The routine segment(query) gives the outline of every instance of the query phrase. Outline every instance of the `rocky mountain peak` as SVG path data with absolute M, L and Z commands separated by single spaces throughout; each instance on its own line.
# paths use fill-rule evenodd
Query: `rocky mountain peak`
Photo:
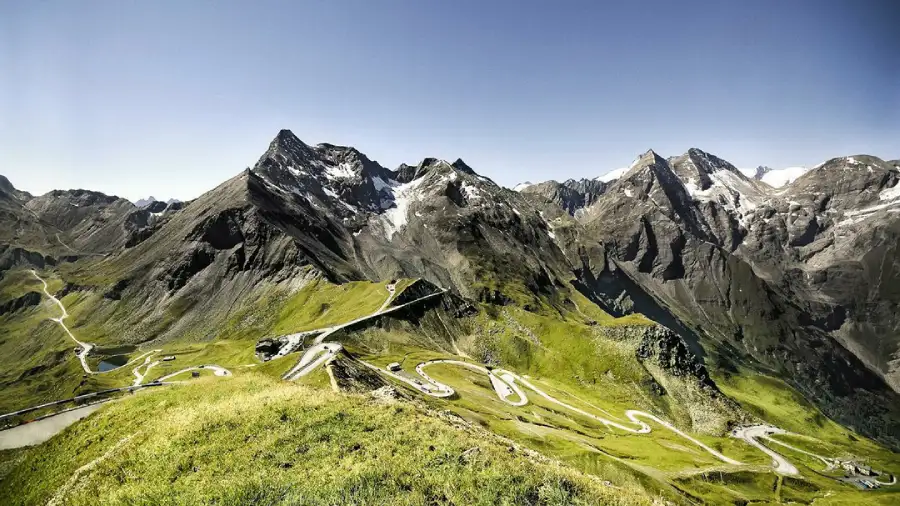
M 149 197 L 135 201 L 134 204 L 137 208 L 144 208 L 158 201 L 154 196 L 149 196 Z
M 476 174 L 474 170 L 464 162 L 461 158 L 457 158 L 451 165 L 457 170 L 470 174 L 474 175 Z
M 603 177 L 596 179 L 605 182 L 610 182 L 619 181 L 632 178 L 637 175 L 639 179 L 646 179 L 645 175 L 652 173 L 660 169 L 669 170 L 666 161 L 651 149 L 636 158 L 629 168 L 616 179 L 611 179 Z
M 652 149 L 650 149 L 638 157 L 636 164 L 643 165 L 651 165 L 656 164 L 661 162 L 665 162 L 665 159 L 663 158 Z
M 261 159 L 277 155 L 293 159 L 294 161 L 307 160 L 315 157 L 312 147 L 308 145 L 301 140 L 291 131 L 287 129 L 281 129 L 270 144 L 268 149 Z
M 20 190 L 17 190 L 7 178 L 1 175 L 0 176 L 0 197 L 5 196 L 13 198 L 22 201 L 26 201 L 32 198 L 31 194 Z
M 120 200 L 124 200 L 117 196 L 111 195 L 107 195 L 103 193 L 89 190 L 79 189 L 71 190 L 52 190 L 43 197 L 54 198 L 67 202 L 73 205 L 78 206 L 109 205 L 115 203 Z
M 557 204 L 571 215 L 576 216 L 579 211 L 593 204 L 610 187 L 609 183 L 596 179 L 569 179 L 561 183 L 552 180 L 536 184 L 529 183 L 517 185 L 516 190 L 523 194 L 538 195 Z
M 403 163 L 397 170 L 392 173 L 392 178 L 401 183 L 406 183 L 424 176 L 433 172 L 448 171 L 459 171 L 468 174 L 476 175 L 474 171 L 460 159 L 452 164 L 444 160 L 432 157 L 426 157 L 417 166 L 411 166 Z
M 9 180 L 4 176 L 0 175 L 0 191 L 11 194 L 15 191 L 15 189 Z
M 753 177 L 753 179 L 758 180 L 762 180 L 765 175 L 773 171 L 772 167 L 764 166 L 758 166 L 755 170 Z

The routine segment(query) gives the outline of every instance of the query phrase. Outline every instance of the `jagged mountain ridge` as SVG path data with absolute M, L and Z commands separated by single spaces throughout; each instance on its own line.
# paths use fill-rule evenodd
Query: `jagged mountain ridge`
M 551 295 L 571 281 L 612 313 L 639 310 L 675 329 L 699 352 L 727 368 L 739 363 L 789 377 L 799 389 L 839 420 L 859 423 L 851 409 L 864 404 L 881 414 L 897 397 L 883 383 L 892 379 L 891 345 L 884 332 L 896 327 L 892 320 L 878 323 L 880 330 L 840 325 L 838 306 L 848 310 L 850 304 L 811 296 L 819 286 L 837 290 L 846 285 L 826 275 L 827 283 L 804 286 L 796 281 L 807 258 L 832 266 L 821 253 L 830 251 L 838 265 L 847 262 L 839 241 L 830 243 L 820 232 L 835 229 L 841 220 L 857 219 L 874 224 L 872 234 L 881 234 L 885 258 L 891 254 L 895 169 L 874 158 L 857 157 L 861 175 L 840 179 L 827 201 L 816 198 L 818 171 L 844 163 L 835 159 L 778 191 L 746 176 L 725 161 L 696 149 L 668 160 L 648 151 L 620 177 L 610 181 L 553 183 L 550 193 L 506 190 L 462 163 L 432 159 L 388 170 L 351 147 L 322 144 L 311 147 L 283 129 L 253 167 L 178 210 L 142 227 L 140 240 L 115 246 L 108 263 L 115 266 L 120 295 L 133 301 L 162 301 L 130 316 L 135 322 L 152 321 L 173 304 L 188 308 L 178 323 L 160 332 L 130 336 L 135 341 L 173 336 L 191 326 L 215 326 L 216 321 L 200 321 L 240 302 L 241 295 L 260 283 L 284 283 L 316 275 L 335 281 L 421 277 L 471 298 L 497 304 L 509 303 L 515 286 L 525 287 L 534 296 Z M 869 434 L 892 433 L 881 425 L 859 428 Z M 877 303 L 884 294 L 872 292 L 861 303 Z M 563 187 L 573 191 L 574 201 L 561 198 Z M 60 225 L 76 231 L 78 226 L 57 220 Z M 811 207 L 805 219 L 797 209 Z M 821 272 L 815 263 L 806 270 Z
M 831 159 L 780 189 L 749 177 L 726 162 L 694 148 L 682 156 L 664 159 L 652 151 L 644 154 L 593 203 L 575 214 L 582 243 L 591 238 L 603 245 L 590 254 L 570 252 L 570 259 L 580 254 L 584 262 L 578 276 L 588 294 L 612 311 L 648 308 L 687 326 L 684 331 L 722 367 L 731 368 L 730 361 L 747 362 L 790 378 L 805 395 L 818 400 L 826 412 L 839 419 L 881 420 L 896 397 L 898 353 L 896 317 L 888 310 L 898 301 L 892 290 L 895 266 L 900 188 L 896 184 L 898 172 L 896 165 L 864 155 Z M 859 388 L 875 392 L 867 401 L 852 392 Z M 872 430 L 897 435 L 896 422 L 887 426 Z M 841 232 L 857 225 L 853 233 Z M 553 205 L 553 196 L 542 196 Z
M 252 171 L 281 196 L 289 194 L 338 220 L 342 229 L 335 234 L 341 257 L 356 268 L 354 276 L 379 279 L 402 276 L 425 277 L 444 286 L 454 286 L 467 295 L 478 297 L 471 289 L 476 277 L 471 258 L 484 258 L 492 264 L 506 264 L 528 284 L 546 283 L 552 278 L 564 278 L 564 259 L 546 232 L 547 224 L 528 205 L 523 197 L 476 173 L 460 159 L 452 163 L 428 157 L 415 166 L 404 164 L 392 171 L 370 160 L 353 148 L 324 144 L 309 147 L 288 131 L 281 131 Z
M 596 202 L 600 195 L 606 191 L 610 184 L 596 179 L 582 179 L 578 180 L 570 179 L 560 183 L 552 180 L 536 184 L 520 185 L 519 191 L 524 194 L 537 195 L 554 202 L 570 214 L 574 216 L 580 210 Z

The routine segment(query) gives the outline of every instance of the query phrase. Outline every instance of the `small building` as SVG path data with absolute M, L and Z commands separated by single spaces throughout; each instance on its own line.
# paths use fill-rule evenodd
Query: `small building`
M 396 372 L 401 370 L 401 366 L 399 362 L 395 362 L 388 364 L 387 368 L 391 371 Z
M 177 358 L 174 356 L 166 356 L 161 360 L 166 361 L 173 361 Z
M 197 378 L 200 377 L 200 371 L 194 370 L 191 375 L 192 375 L 193 378 Z

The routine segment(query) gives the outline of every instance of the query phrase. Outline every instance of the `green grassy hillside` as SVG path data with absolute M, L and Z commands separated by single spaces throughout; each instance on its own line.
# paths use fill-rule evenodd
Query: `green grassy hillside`
M 652 360 L 638 359 L 637 351 L 653 322 L 638 314 L 615 319 L 576 291 L 563 289 L 504 305 L 467 303 L 451 297 L 332 334 L 352 356 L 382 367 L 397 360 L 408 373 L 421 361 L 444 358 L 494 365 L 524 375 L 546 392 L 578 408 L 622 422 L 629 408 L 653 412 L 745 466 L 726 465 L 681 437 L 654 423 L 651 434 L 633 434 L 609 427 L 528 393 L 529 404 L 517 408 L 499 400 L 485 375 L 445 364 L 432 367 L 428 373 L 457 390 L 451 399 L 433 399 L 398 383 L 397 387 L 434 412 L 453 412 L 477 428 L 444 433 L 430 425 L 441 421 L 406 402 L 385 407 L 364 396 L 334 394 L 324 367 L 293 385 L 278 380 L 300 357 L 299 352 L 262 364 L 252 353 L 259 338 L 341 324 L 376 311 L 387 299 L 386 283 L 357 282 L 334 285 L 318 279 L 303 279 L 291 285 L 260 283 L 226 314 L 209 315 L 211 333 L 198 327 L 157 340 L 135 343 L 121 340 L 119 316 L 137 302 L 109 300 L 98 289 L 82 288 L 62 297 L 72 316 L 67 322 L 78 337 L 99 346 L 89 361 L 94 368 L 104 354 L 133 357 L 160 348 L 154 360 L 173 354 L 177 359 L 160 363 L 146 375 L 146 382 L 193 365 L 217 363 L 238 377 L 191 380 L 201 386 L 143 393 L 109 406 L 38 449 L 5 453 L 0 489 L 34 481 L 37 492 L 27 502 L 44 503 L 75 469 L 102 456 L 124 437 L 122 458 L 117 447 L 105 460 L 117 466 L 106 471 L 100 463 L 89 474 L 102 473 L 72 486 L 73 504 L 89 503 L 91 487 L 113 488 L 101 498 L 112 503 L 232 502 L 295 503 L 392 503 L 405 490 L 411 503 L 575 503 L 588 497 L 631 503 L 640 491 L 675 499 L 716 504 L 789 500 L 807 503 L 826 501 L 890 502 L 898 497 L 894 486 L 868 493 L 837 481 L 841 472 L 825 471 L 818 460 L 788 449 L 779 450 L 801 469 L 801 476 L 784 480 L 772 472 L 770 458 L 749 445 L 726 435 L 731 424 L 762 420 L 802 435 L 782 437 L 791 445 L 823 455 L 859 459 L 882 471 L 898 472 L 896 455 L 823 416 L 785 383 L 746 371 L 714 377 L 723 394 L 712 395 L 689 373 L 668 370 Z M 71 350 L 74 345 L 51 318 L 60 310 L 45 298 L 43 304 L 0 319 L 0 377 L 8 410 L 134 381 L 131 365 L 103 375 L 84 375 Z M 484 469 L 453 465 L 466 450 L 477 445 L 471 437 L 500 444 L 498 452 L 479 446 L 478 454 L 491 456 Z M 548 462 L 515 452 L 507 465 L 508 444 L 497 435 L 566 464 L 546 481 L 542 474 Z M 439 448 L 435 440 L 453 449 L 432 470 L 415 468 L 430 456 L 414 445 Z M 14 271 L 0 291 L 15 295 L 35 287 L 27 275 Z M 54 292 L 62 288 L 66 273 L 42 273 Z M 378 424 L 398 426 L 402 439 L 375 433 Z M 298 425 L 271 424 L 266 420 L 273 409 Z M 196 317 L 196 309 L 175 300 L 166 307 Z M 293 455 L 312 454 L 322 465 L 313 469 L 308 458 Z M 346 450 L 345 440 L 373 451 Z M 616 487 L 592 488 L 599 481 L 609 481 Z M 385 473 L 382 466 L 395 466 L 400 474 Z M 400 279 L 397 294 L 413 282 Z M 162 440 L 168 430 L 180 444 Z M 399 405 L 395 420 L 383 418 Z M 313 481 L 299 483 L 294 471 Z M 312 437 L 324 448 L 313 452 Z M 215 490 L 218 477 L 226 486 Z M 188 372 L 174 379 L 191 379 Z
M 633 481 L 609 483 L 537 456 L 452 417 L 443 416 L 403 401 L 381 401 L 369 396 L 338 394 L 285 383 L 255 373 L 228 379 L 205 378 L 188 385 L 141 393 L 107 406 L 40 447 L 2 455 L 0 498 L 2 504 L 41 504 L 57 499 L 69 504 L 507 504 L 651 504 L 656 494 Z
M 147 377 L 147 381 L 189 366 L 214 363 L 230 368 L 239 368 L 258 363 L 253 353 L 256 342 L 262 338 L 330 326 L 367 315 L 377 310 L 388 297 L 387 283 L 355 282 L 338 285 L 315 279 L 293 286 L 263 283 L 247 294 L 240 304 L 218 314 L 200 314 L 187 303 L 175 298 L 158 311 L 148 310 L 146 300 L 114 300 L 104 296 L 104 287 L 78 284 L 89 280 L 71 277 L 71 272 L 64 270 L 38 273 L 48 282 L 50 293 L 58 293 L 66 283 L 74 283 L 80 288 L 60 298 L 71 316 L 65 322 L 80 340 L 97 345 L 88 360 L 94 370 L 105 356 L 123 355 L 134 358 L 150 350 L 160 349 L 158 356 L 175 355 L 177 360 L 159 364 Z M 102 375 L 85 375 L 73 352 L 75 344 L 51 318 L 60 317 L 60 310 L 41 291 L 41 283 L 25 269 L 8 271 L 0 281 L 0 304 L 32 290 L 42 294 L 41 305 L 0 316 L 0 392 L 0 414 L 49 401 L 63 399 L 105 388 L 126 386 L 134 380 L 133 364 Z M 197 326 L 179 325 L 180 320 L 188 313 Z M 149 314 L 146 320 L 135 323 L 129 314 Z M 156 338 L 165 331 L 168 338 Z

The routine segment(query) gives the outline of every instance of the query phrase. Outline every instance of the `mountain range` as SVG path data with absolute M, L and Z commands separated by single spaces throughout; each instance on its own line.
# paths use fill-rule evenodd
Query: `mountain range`
M 598 178 L 521 184 L 510 190 L 481 175 L 461 159 L 450 162 L 432 157 L 389 170 L 351 146 L 305 144 L 288 130 L 281 130 L 255 164 L 191 202 L 130 201 L 86 190 L 58 190 L 36 197 L 20 190 L 0 175 L 0 281 L 23 269 L 58 269 L 63 280 L 59 295 L 79 294 L 75 311 L 87 307 L 100 322 L 89 328 L 98 336 L 128 346 L 147 346 L 177 341 L 214 343 L 222 328 L 251 328 L 258 309 L 281 299 L 271 294 L 319 281 L 336 285 L 416 278 L 450 290 L 454 300 L 440 318 L 460 318 L 479 306 L 504 319 L 508 308 L 584 315 L 586 300 L 617 319 L 639 314 L 668 329 L 637 354 L 656 354 L 672 374 L 694 377 L 703 390 L 721 398 L 711 378 L 758 374 L 780 379 L 827 416 L 894 449 L 900 448 L 900 285 L 900 161 L 862 155 L 834 157 L 813 168 L 776 171 L 761 166 L 750 174 L 699 148 L 666 159 L 651 150 L 640 155 L 631 166 Z M 64 354 L 1 377 L 3 387 L 34 384 L 64 361 Z M 504 364 L 495 351 L 476 342 L 465 348 L 486 363 Z M 0 314 L 38 303 L 30 294 L 28 299 L 0 300 Z M 426 348 L 446 349 L 459 343 L 430 335 Z M 453 335 L 454 324 L 441 319 L 440 336 Z

